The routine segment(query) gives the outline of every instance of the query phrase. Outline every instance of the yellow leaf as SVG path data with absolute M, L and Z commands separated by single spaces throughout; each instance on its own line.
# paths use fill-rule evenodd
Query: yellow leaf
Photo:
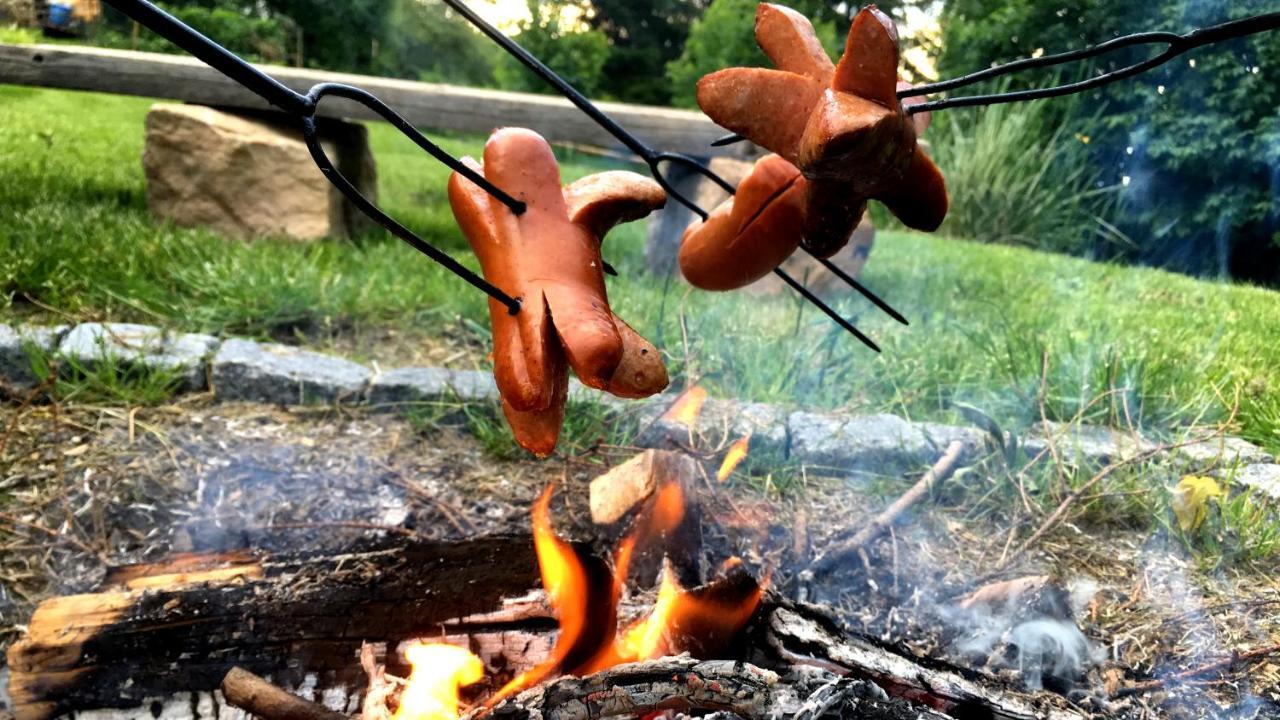
M 1172 491 L 1171 506 L 1181 528 L 1185 533 L 1195 529 L 1203 523 L 1209 501 L 1221 497 L 1227 493 L 1214 478 L 1201 476 L 1189 475 L 1184 477 Z

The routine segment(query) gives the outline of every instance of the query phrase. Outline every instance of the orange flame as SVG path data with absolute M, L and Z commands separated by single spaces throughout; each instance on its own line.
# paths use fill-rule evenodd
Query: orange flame
M 613 664 L 653 659 L 690 650 L 686 643 L 691 640 L 704 644 L 729 641 L 747 623 L 755 612 L 763 595 L 764 585 L 757 586 L 743 598 L 702 597 L 686 591 L 667 566 L 664 571 L 657 599 L 653 608 L 647 617 L 634 623 L 619 637 L 612 656 Z
M 717 473 L 717 480 L 722 483 L 725 482 L 735 469 L 748 455 L 749 445 L 751 438 L 751 433 L 731 444 Z
M 478 682 L 483 678 L 484 668 L 482 661 L 468 650 L 453 645 L 416 643 L 407 648 L 406 654 L 412 670 L 392 720 L 456 720 L 459 716 L 459 694 L 462 687 Z
M 543 584 L 558 618 L 560 632 L 549 660 L 515 678 L 495 694 L 485 705 L 491 707 L 504 698 L 540 682 L 553 673 L 562 670 L 574 671 L 573 667 L 564 667 L 573 655 L 584 653 L 589 658 L 597 654 L 597 649 L 579 647 L 589 632 L 599 633 L 599 644 L 606 646 L 611 642 L 616 628 L 614 615 L 619 588 L 612 582 L 613 601 L 604 607 L 596 606 L 602 599 L 592 583 L 592 576 L 572 545 L 555 535 L 551 522 L 550 504 L 554 490 L 553 485 L 547 487 L 535 503 L 532 510 L 533 538 Z M 605 622 L 598 622 L 599 627 L 587 628 L 588 618 L 599 621 L 602 614 L 609 619 Z
M 554 486 L 547 487 L 532 508 L 533 538 L 543 584 L 558 618 L 560 633 L 549 660 L 515 678 L 484 703 L 488 708 L 556 673 L 589 674 L 623 663 L 651 659 L 691 650 L 716 652 L 730 641 L 753 615 L 764 593 L 762 584 L 737 585 L 728 592 L 685 591 L 668 567 L 664 568 L 662 581 L 654 607 L 647 617 L 631 624 L 624 633 L 618 634 L 616 611 L 624 591 L 633 555 L 639 544 L 675 531 L 685 517 L 685 496 L 680 482 L 666 482 L 659 488 L 650 505 L 618 547 L 612 571 L 600 558 L 589 555 L 557 536 L 552 528 L 550 507 Z M 430 715 L 420 718 L 408 716 L 394 720 L 453 720 L 453 716 Z
M 684 392 L 673 404 L 663 416 L 664 421 L 679 423 L 691 428 L 695 426 L 707 397 L 707 391 L 700 386 L 695 385 Z

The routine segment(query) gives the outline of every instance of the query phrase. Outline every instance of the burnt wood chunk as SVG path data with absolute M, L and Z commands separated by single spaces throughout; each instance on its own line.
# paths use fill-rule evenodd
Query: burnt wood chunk
M 187 556 L 156 565 L 118 569 L 109 574 L 109 586 L 97 593 L 55 598 L 40 604 L 30 622 L 27 635 L 9 649 L 10 691 L 16 720 L 40 720 L 84 708 L 134 708 L 148 698 L 216 689 L 231 668 L 238 666 L 286 685 L 296 685 L 313 672 L 322 683 L 352 685 L 362 681 L 357 655 L 363 641 L 395 643 L 410 638 L 437 634 L 448 620 L 498 609 L 503 598 L 522 595 L 540 584 L 530 536 L 496 536 L 458 542 L 386 541 L 340 554 L 304 553 L 270 556 L 227 555 Z

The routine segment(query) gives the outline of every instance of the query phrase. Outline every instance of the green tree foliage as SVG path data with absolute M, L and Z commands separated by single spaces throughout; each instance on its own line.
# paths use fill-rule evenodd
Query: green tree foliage
M 714 0 L 703 16 L 694 22 L 682 54 L 666 66 L 666 76 L 671 87 L 673 104 L 685 107 L 696 107 L 695 94 L 696 83 L 703 75 L 728 67 L 768 67 L 769 63 L 754 39 L 754 20 L 758 2 L 754 0 Z M 833 56 L 841 50 L 841 40 L 834 17 L 824 17 L 830 15 L 828 6 L 822 2 L 792 2 L 787 5 L 816 18 L 815 29 L 824 45 Z
M 644 3 L 633 0 L 591 0 L 590 23 L 608 37 L 611 47 L 605 66 L 602 90 L 606 96 L 624 101 L 648 104 L 669 104 L 673 90 L 664 78 L 664 67 L 679 55 L 689 33 L 690 27 L 706 8 L 707 0 L 650 0 Z
M 476 86 L 491 86 L 495 84 L 494 70 L 504 56 L 500 48 L 474 30 L 468 22 L 439 0 L 394 0 L 387 23 L 387 30 L 375 63 L 375 71 L 379 74 L 418 80 Z
M 610 51 L 609 40 L 603 33 L 597 30 L 567 26 L 561 20 L 562 3 L 528 0 L 531 19 L 521 24 L 516 40 L 526 49 L 583 93 L 593 95 L 599 92 L 602 84 L 604 67 Z M 554 93 L 553 89 L 513 58 L 505 55 L 497 67 L 496 76 L 499 86 L 505 89 L 533 92 Z
M 237 53 L 254 62 L 280 63 L 285 61 L 292 46 L 293 24 L 286 19 L 271 16 L 234 1 L 201 2 L 158 3 L 163 9 Z M 177 48 L 166 40 L 143 28 L 135 36 L 131 21 L 108 6 L 102 25 L 97 28 L 91 39 L 99 45 L 153 52 L 177 52 Z
M 1091 157 L 1110 183 L 1125 182 L 1119 225 L 1137 246 L 1123 254 L 1126 258 L 1200 274 L 1226 274 L 1257 281 L 1280 282 L 1280 88 L 1280 33 L 1269 33 L 1198 50 L 1153 72 L 1091 93 L 1078 111 L 1065 111 L 1067 123 L 1082 137 L 1088 137 Z M 1082 0 L 1066 6 L 1034 0 L 948 0 L 943 18 L 944 52 L 940 64 L 944 76 L 956 75 L 1040 51 L 1052 53 L 1086 46 L 1126 33 L 1158 29 L 1178 32 L 1277 9 L 1274 0 L 1239 0 L 1231 3 L 1167 0 L 1138 4 L 1123 0 Z M 1147 56 L 1150 51 L 1124 51 L 1081 72 L 1094 72 Z

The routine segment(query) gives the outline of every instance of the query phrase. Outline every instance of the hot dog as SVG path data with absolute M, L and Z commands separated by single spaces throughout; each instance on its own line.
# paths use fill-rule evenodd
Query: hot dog
M 776 155 L 769 155 L 757 162 L 751 172 L 738 189 L 737 194 L 718 207 L 705 222 L 696 222 L 687 229 L 683 237 L 678 258 L 682 274 L 694 286 L 709 290 L 728 290 L 742 287 L 764 276 L 796 250 L 800 241 L 805 183 L 795 166 Z
M 897 31 L 891 19 L 873 6 L 861 10 L 851 26 L 843 55 L 834 67 L 817 54 L 822 50 L 810 22 L 792 10 L 764 2 L 757 10 L 756 40 L 777 69 L 731 68 L 707 75 L 698 82 L 697 101 L 707 115 L 722 126 L 744 136 L 796 165 L 806 180 L 801 245 L 820 257 L 828 257 L 845 245 L 869 198 L 881 201 L 910 228 L 935 231 L 945 217 L 949 202 L 942 174 L 918 145 L 917 134 L 927 126 L 927 116 L 909 117 L 897 97 L 899 52 Z
M 456 220 L 478 258 L 486 280 L 522 302 L 519 313 L 512 315 L 504 304 L 490 300 L 490 314 L 494 337 L 494 372 L 506 416 L 519 443 L 536 454 L 548 455 L 555 447 L 563 417 L 568 384 L 567 373 L 570 367 L 585 385 L 629 397 L 641 397 L 661 391 L 668 381 L 659 352 L 614 315 L 607 300 L 600 249 L 602 236 L 616 224 L 645 215 L 665 202 L 665 195 L 655 182 L 630 173 L 606 173 L 562 188 L 558 165 L 548 143 L 534 132 L 517 128 L 498 129 L 486 144 L 483 165 L 464 158 L 468 166 L 527 205 L 526 211 L 518 216 L 458 172 L 449 181 L 449 198 Z

